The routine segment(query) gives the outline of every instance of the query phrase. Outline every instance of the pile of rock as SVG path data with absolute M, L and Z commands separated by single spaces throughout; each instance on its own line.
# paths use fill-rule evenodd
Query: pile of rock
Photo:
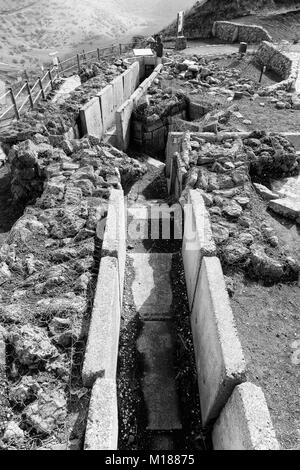
M 185 138 L 185 149 L 180 156 L 177 164 L 180 169 L 184 188 L 180 200 L 183 206 L 186 201 L 187 189 L 199 189 L 210 214 L 213 234 L 218 249 L 218 253 L 225 271 L 237 267 L 256 279 L 261 279 L 268 283 L 297 280 L 299 274 L 300 266 L 285 250 L 280 248 L 278 239 L 272 227 L 258 219 L 254 210 L 257 203 L 257 197 L 252 188 L 249 170 L 252 164 L 252 160 L 248 153 L 248 145 L 254 142 L 252 137 L 245 141 L 245 149 L 241 139 L 226 139 L 222 142 L 207 142 L 203 139 L 194 136 L 192 141 L 188 133 Z M 256 134 L 257 143 L 260 147 L 262 153 L 257 153 L 255 164 L 259 165 L 261 159 L 262 168 L 268 168 L 264 154 L 267 139 L 272 139 L 273 145 L 282 144 L 284 149 L 289 148 L 289 144 L 280 136 L 271 136 L 261 135 L 259 140 Z M 288 162 L 287 170 L 293 168 L 295 163 L 295 151 Z M 278 156 L 278 167 L 282 165 L 281 160 Z M 272 154 L 273 164 L 276 155 Z M 291 149 L 288 155 L 293 154 Z
M 250 165 L 250 171 L 253 176 L 265 177 L 269 178 L 282 177 L 286 175 L 291 175 L 298 172 L 300 168 L 300 161 L 291 143 L 283 137 L 277 134 L 268 134 L 262 131 L 256 131 L 250 135 L 248 139 L 244 139 L 244 146 Z
M 84 434 L 84 426 L 79 430 L 73 426 L 79 415 L 73 416 L 68 410 L 68 400 L 80 397 L 81 405 L 77 407 L 83 414 L 87 410 L 88 392 L 83 387 L 80 380 L 80 367 L 88 330 L 89 315 L 101 253 L 101 236 L 103 232 L 111 188 L 129 186 L 146 171 L 146 167 L 110 145 L 105 145 L 93 137 L 69 141 L 62 136 L 49 139 L 36 134 L 32 139 L 13 146 L 10 155 L 12 174 L 12 190 L 15 198 L 32 196 L 31 191 L 42 191 L 34 205 L 27 207 L 24 214 L 13 227 L 5 243 L 0 250 L 0 326 L 0 360 L 4 361 L 2 380 L 0 386 L 0 403 L 2 395 L 9 397 L 0 409 L 8 416 L 0 429 L 0 448 L 27 448 L 33 437 L 38 435 L 41 440 L 51 435 L 53 444 L 66 446 L 66 438 L 77 439 L 80 447 Z M 3 336 L 5 347 L 1 351 Z M 80 422 L 84 422 L 84 416 L 80 416 Z M 71 436 L 67 432 L 73 428 Z M 68 383 L 72 389 L 68 391 Z
M 139 163 L 131 159 L 125 154 L 110 146 L 103 146 L 99 139 L 89 137 L 79 140 L 75 139 L 69 140 L 61 136 L 49 136 L 35 135 L 32 140 L 27 140 L 11 147 L 8 158 L 11 168 L 11 190 L 15 200 L 32 200 L 43 192 L 42 199 L 43 208 L 49 208 L 54 207 L 59 203 L 63 202 L 65 196 L 73 188 L 84 197 L 98 197 L 107 198 L 111 187 L 119 188 L 122 182 L 125 187 L 139 177 L 142 168 Z

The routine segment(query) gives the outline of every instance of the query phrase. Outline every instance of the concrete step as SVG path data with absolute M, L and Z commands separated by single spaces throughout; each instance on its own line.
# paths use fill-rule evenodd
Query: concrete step
M 133 265 L 134 273 L 134 280 L 132 286 L 133 297 L 136 309 L 143 320 L 166 320 L 172 318 L 171 306 L 172 302 L 172 292 L 170 274 L 172 266 L 172 253 L 134 253 L 128 255 Z
M 174 341 L 172 323 L 163 321 L 148 321 L 143 323 L 141 335 L 138 340 L 138 350 L 142 357 L 143 368 L 142 387 L 145 402 L 147 410 L 147 430 L 152 431 L 173 431 L 182 429 L 179 411 L 179 405 L 176 387 L 173 359 Z

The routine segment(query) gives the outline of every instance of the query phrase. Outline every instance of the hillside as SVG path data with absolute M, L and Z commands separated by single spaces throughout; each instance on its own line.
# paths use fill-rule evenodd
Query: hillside
M 72 54 L 79 48 L 89 50 L 110 44 L 116 40 L 128 40 L 135 34 L 153 32 L 166 25 L 175 17 L 177 11 L 182 8 L 189 8 L 194 4 L 194 0 L 67 0 L 42 0 L 38 1 L 26 0 L 0 0 L 1 39 L 0 44 L 0 75 L 7 76 L 7 66 L 2 64 L 12 64 L 22 70 L 33 68 L 49 59 L 49 52 L 58 50 L 62 58 L 65 54 Z
M 196 36 L 200 38 L 206 38 L 210 37 L 213 23 L 219 20 L 229 20 L 237 18 L 241 18 L 240 23 L 244 17 L 249 18 L 249 23 L 257 23 L 256 18 L 261 17 L 272 17 L 276 15 L 276 21 L 273 29 L 277 29 L 277 36 L 284 38 L 287 31 L 283 31 L 282 34 L 280 29 L 281 19 L 278 14 L 286 15 L 286 12 L 293 9 L 300 9 L 300 0 L 224 0 L 221 2 L 218 0 L 200 0 L 188 12 L 185 19 L 185 31 L 187 36 Z M 174 35 L 176 32 L 176 22 L 174 22 L 162 31 L 165 35 Z M 297 17 L 295 26 L 300 27 L 300 22 Z M 272 18 L 268 21 L 267 19 L 268 26 L 273 25 Z M 283 21 L 288 24 L 289 17 L 285 17 Z

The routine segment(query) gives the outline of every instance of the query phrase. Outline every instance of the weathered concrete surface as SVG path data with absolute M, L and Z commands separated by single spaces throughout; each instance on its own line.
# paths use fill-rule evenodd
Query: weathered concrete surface
M 231 309 L 220 262 L 218 258 L 210 258 L 204 257 L 199 275 L 191 320 L 198 377 L 198 383 L 203 423 L 204 427 L 212 420 L 217 417 L 229 398 L 235 386 L 245 381 L 245 361 Z
M 91 388 L 98 377 L 102 377 L 115 380 L 116 376 L 120 325 L 120 308 L 119 287 L 118 262 L 116 258 L 108 257 L 104 257 L 101 261 L 90 326 L 82 374 L 84 385 Z
M 116 115 L 116 130 L 118 147 L 122 150 L 126 151 L 129 145 L 130 141 L 130 121 L 134 106 L 132 101 L 133 100 L 129 99 L 124 102 L 122 106 L 117 110 Z
M 124 100 L 123 81 L 122 75 L 120 75 L 113 80 L 111 84 L 113 88 L 113 94 L 114 104 L 113 109 L 114 107 L 114 112 L 122 105 Z
M 130 67 L 127 71 L 122 74 L 123 80 L 124 99 L 126 100 L 129 99 L 132 94 L 134 90 L 133 85 L 133 72 L 131 68 Z
M 167 178 L 170 178 L 171 172 L 171 164 L 175 153 L 180 151 L 181 146 L 182 134 L 178 135 L 174 135 L 174 133 L 169 133 L 168 135 L 168 139 L 166 149 L 166 174 Z
M 118 417 L 117 394 L 117 389 L 115 380 L 107 379 L 97 379 L 93 387 L 91 398 L 87 423 L 84 448 L 87 450 L 99 450 L 103 451 L 112 450 L 117 450 L 118 440 Z
M 132 261 L 135 274 L 132 286 L 133 297 L 136 308 L 142 319 L 158 319 L 162 318 L 166 319 L 171 316 L 172 292 L 171 286 L 170 273 L 172 266 L 172 254 L 166 253 L 137 253 L 128 255 Z
M 258 194 L 265 200 L 269 201 L 274 199 L 278 199 L 278 194 L 272 191 L 263 185 L 257 183 L 253 183 L 253 185 L 255 188 Z
M 203 256 L 216 256 L 216 247 L 214 242 L 210 224 L 210 219 L 200 192 L 195 190 L 189 190 L 188 203 L 185 207 L 185 224 L 182 250 L 188 296 L 191 310 L 192 310 L 197 282 Z
M 103 128 L 104 132 L 110 128 L 114 124 L 115 118 L 114 103 L 114 99 L 113 86 L 111 85 L 107 85 L 97 96 L 100 101 L 103 126 Z
M 278 196 L 286 197 L 299 198 L 300 200 L 300 175 L 296 175 L 298 176 L 289 177 L 282 180 L 277 180 L 271 181 L 271 184 L 272 190 L 278 194 Z
M 90 100 L 80 111 L 80 117 L 82 133 L 83 135 L 88 134 L 96 137 L 101 138 L 103 134 L 102 118 L 100 106 L 99 99 L 95 97 Z
M 269 207 L 275 212 L 281 215 L 291 219 L 296 220 L 300 217 L 300 198 L 296 198 L 286 197 L 287 198 L 280 199 L 276 199 L 269 202 Z
M 279 446 L 273 426 L 265 398 L 261 388 L 251 383 L 245 383 L 236 387 L 233 393 L 214 426 L 212 436 L 214 450 L 279 450 Z
M 125 271 L 126 251 L 126 224 L 125 215 L 124 194 L 122 190 L 118 190 L 112 189 L 109 200 L 108 211 L 102 247 L 102 256 L 105 257 L 107 256 L 116 258 L 118 262 L 119 292 L 120 304 L 122 309 L 122 303 Z
M 143 323 L 142 332 L 138 340 L 138 350 L 143 358 L 143 369 L 142 388 L 147 409 L 147 429 L 153 431 L 168 431 L 181 429 L 181 423 L 179 413 L 179 406 L 174 373 L 173 357 L 174 351 L 172 325 L 170 322 L 152 321 Z

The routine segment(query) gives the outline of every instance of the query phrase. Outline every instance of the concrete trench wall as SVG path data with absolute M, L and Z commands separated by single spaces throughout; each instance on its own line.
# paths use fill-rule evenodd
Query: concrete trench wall
M 118 443 L 118 412 L 116 379 L 120 326 L 120 321 L 125 271 L 126 247 L 125 207 L 123 191 L 119 190 L 112 190 L 110 198 L 102 247 L 102 255 L 90 326 L 82 374 L 84 385 L 92 389 L 85 439 L 85 450 L 116 450 Z
M 132 134 L 131 133 L 131 119 L 134 108 L 138 102 L 145 94 L 155 79 L 162 69 L 163 65 L 161 64 L 157 66 L 152 74 L 142 82 L 142 83 L 134 92 L 123 104 L 116 112 L 116 128 L 117 144 L 120 149 L 126 151 L 129 145 Z
M 283 80 L 265 88 L 265 93 L 271 93 L 277 90 L 295 91 L 295 85 L 299 75 L 300 65 L 300 59 L 299 54 L 287 54 L 271 43 L 266 41 L 263 41 L 253 59 L 261 66 L 266 65 L 268 69 L 273 71 L 279 75 Z
M 259 43 L 263 41 L 272 41 L 271 37 L 267 30 L 262 27 L 255 25 L 250 25 L 233 23 L 228 21 L 216 21 L 213 26 L 212 32 L 212 36 L 226 42 L 240 42 L 255 43 Z
M 191 317 L 191 322 L 198 379 L 198 384 L 203 425 L 212 427 L 212 441 L 215 450 L 278 450 L 279 446 L 263 391 L 257 386 L 246 381 L 246 364 L 231 308 L 220 261 L 216 256 L 216 249 L 212 235 L 209 216 L 200 192 L 196 190 L 189 190 L 187 203 L 184 208 L 185 218 L 185 225 L 182 252 Z M 180 197 L 182 189 L 181 181 L 185 170 L 180 163 L 184 158 L 184 154 L 188 149 L 188 142 L 184 141 L 182 133 L 170 133 L 166 154 L 168 179 L 171 192 Z M 196 133 L 198 137 L 205 138 L 209 141 L 220 141 L 226 137 L 213 134 Z
M 116 118 L 117 110 L 128 98 L 134 91 L 138 85 L 140 78 L 139 62 L 135 61 L 124 73 L 117 77 L 108 85 L 95 97 L 92 98 L 85 106 L 80 109 L 79 118 L 79 124 L 81 128 L 81 132 L 82 136 L 88 134 L 100 138 L 104 138 L 109 129 L 114 126 Z

